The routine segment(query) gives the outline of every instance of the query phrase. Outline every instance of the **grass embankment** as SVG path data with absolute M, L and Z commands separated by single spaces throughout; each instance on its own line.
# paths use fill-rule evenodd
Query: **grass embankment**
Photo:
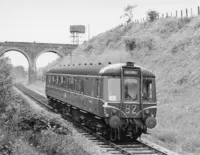
M 86 151 L 89 147 L 84 144 L 80 145 L 75 142 L 74 137 L 75 132 L 70 124 L 65 121 L 65 122 L 61 119 L 59 115 L 53 114 L 46 111 L 40 107 L 33 104 L 36 103 L 30 101 L 26 98 L 22 97 L 14 93 L 12 96 L 13 101 L 11 103 L 3 113 L 1 113 L 0 126 L 0 154 L 31 155 L 52 155 L 56 154 L 63 155 L 67 154 L 72 155 L 78 154 L 89 155 Z M 79 135 L 76 134 L 75 136 L 84 141 L 84 138 L 81 139 Z
M 111 30 L 101 34 L 93 38 L 88 42 L 81 45 L 73 52 L 73 63 L 98 62 L 102 62 L 107 63 L 108 61 L 115 62 L 120 62 L 133 61 L 137 64 L 142 66 L 152 71 L 156 75 L 157 79 L 158 112 L 157 117 L 158 123 L 156 128 L 150 131 L 152 136 L 146 136 L 147 138 L 182 154 L 200 154 L 200 143 L 199 139 L 200 135 L 200 112 L 200 102 L 199 98 L 200 94 L 200 37 L 200 17 L 179 19 L 174 18 L 160 19 L 154 22 L 134 23 L 123 26 L 119 26 Z M 66 62 L 70 62 L 70 58 L 66 56 L 61 63 L 66 65 Z

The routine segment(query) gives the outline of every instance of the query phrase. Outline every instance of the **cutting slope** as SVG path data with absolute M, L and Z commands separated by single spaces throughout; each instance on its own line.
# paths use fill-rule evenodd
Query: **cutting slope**
M 180 153 L 186 152 L 187 153 L 200 154 L 200 141 L 198 137 L 200 137 L 200 57 L 200 17 L 194 17 L 196 18 L 178 19 L 174 18 L 160 19 L 154 22 L 139 23 L 135 24 L 135 23 L 123 26 L 119 26 L 111 30 L 101 34 L 93 38 L 88 42 L 81 45 L 74 51 L 72 59 L 74 64 L 78 63 L 99 62 L 107 63 L 108 61 L 115 62 L 133 61 L 137 64 L 145 67 L 155 73 L 157 80 L 158 106 L 158 116 L 157 114 L 158 123 L 157 127 L 149 132 L 153 135 L 146 137 Z M 70 59 L 67 57 L 60 63 L 68 63 Z

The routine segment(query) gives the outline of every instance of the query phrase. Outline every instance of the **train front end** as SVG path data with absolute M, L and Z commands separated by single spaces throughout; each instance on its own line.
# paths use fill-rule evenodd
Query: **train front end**
M 156 98 L 156 93 L 155 76 L 149 71 L 138 66 L 136 66 L 131 62 L 127 62 L 126 64 L 119 67 L 113 66 L 116 72 L 111 76 L 107 76 L 106 82 L 104 83 L 105 87 L 104 95 L 107 101 L 103 103 L 103 112 L 105 119 L 107 123 L 111 128 L 110 136 L 111 140 L 120 140 L 124 138 L 124 137 L 128 137 L 133 139 L 137 139 L 143 133 L 147 133 L 147 128 L 151 129 L 156 126 L 156 118 L 155 120 L 157 107 Z M 117 75 L 117 67 L 119 73 Z

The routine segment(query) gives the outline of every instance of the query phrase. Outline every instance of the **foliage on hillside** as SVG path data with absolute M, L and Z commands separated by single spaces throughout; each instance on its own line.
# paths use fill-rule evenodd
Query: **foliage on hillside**
M 5 111 L 6 106 L 7 108 L 8 102 L 9 104 L 11 100 L 10 98 L 11 94 L 12 82 L 12 77 L 10 73 L 11 71 L 11 67 L 12 67 L 10 63 L 8 58 L 0 57 L 0 110 L 1 112 Z
M 191 84 L 195 85 L 200 82 L 198 76 L 196 69 L 194 73 L 190 74 L 190 72 L 194 66 L 197 70 L 199 51 L 198 53 L 200 41 L 199 35 L 200 27 L 199 25 L 200 17 L 195 18 L 191 18 L 179 19 L 174 18 L 160 19 L 156 21 L 152 22 L 138 23 L 133 23 L 123 26 L 121 25 L 111 30 L 101 34 L 93 38 L 88 42 L 81 45 L 74 51 L 73 56 L 73 63 L 84 62 L 97 62 L 99 61 L 106 62 L 110 61 L 115 62 L 122 62 L 126 61 L 131 60 L 153 71 L 157 76 L 159 80 L 159 84 L 167 83 L 171 85 L 178 84 L 176 85 Z M 61 63 L 65 63 L 69 59 L 67 56 Z M 193 81 L 187 82 L 187 78 L 193 79 L 191 80 Z M 173 66 L 173 68 L 169 68 L 169 66 Z M 169 69 L 173 70 L 169 73 Z M 184 68 L 184 71 L 180 70 Z M 195 61 L 194 63 L 193 58 Z M 173 75 L 172 77 L 171 72 Z M 161 78 L 166 77 L 168 78 Z
M 200 126 L 199 121 L 200 115 L 198 111 L 200 111 L 200 103 L 199 99 L 200 93 L 200 36 L 200 16 L 197 17 L 180 19 L 176 18 L 172 18 L 160 19 L 152 22 L 138 23 L 130 23 L 124 26 L 120 25 L 113 29 L 94 37 L 89 41 L 79 46 L 73 53 L 73 63 L 98 62 L 100 61 L 107 64 L 108 61 L 115 62 L 120 62 L 133 61 L 137 64 L 142 66 L 150 70 L 156 74 L 157 80 L 158 113 L 157 117 L 158 123 L 157 127 L 151 131 L 152 137 L 148 136 L 146 137 L 180 153 L 185 153 L 199 154 L 200 143 L 198 137 L 200 137 Z M 65 57 L 61 63 L 64 64 L 69 61 L 69 57 Z

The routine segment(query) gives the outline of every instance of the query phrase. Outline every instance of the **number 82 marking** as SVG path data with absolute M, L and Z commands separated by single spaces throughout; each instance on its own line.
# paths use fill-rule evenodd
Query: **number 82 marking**
M 136 112 L 135 111 L 137 106 L 135 105 L 126 105 L 126 114 L 130 114 L 130 111 L 132 114 L 136 114 Z M 131 109 L 132 109 L 133 110 L 131 110 Z

